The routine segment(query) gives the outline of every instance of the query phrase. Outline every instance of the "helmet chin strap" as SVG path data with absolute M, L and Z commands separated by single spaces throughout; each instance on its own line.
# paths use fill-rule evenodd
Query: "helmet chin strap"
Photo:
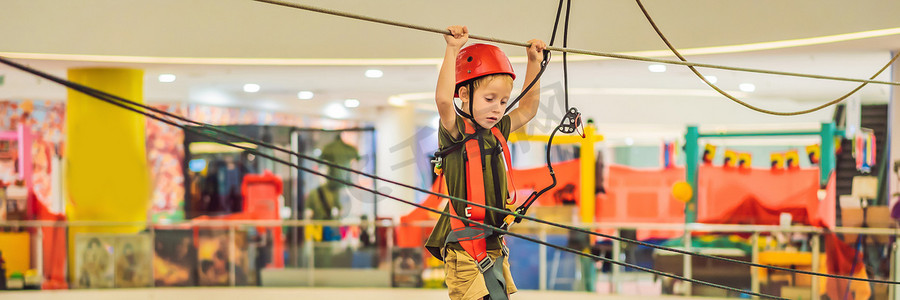
M 468 105 L 469 113 L 467 113 L 454 104 L 454 107 L 457 113 L 464 118 L 469 119 L 473 124 L 477 128 L 481 128 L 480 124 L 477 123 L 474 117 L 474 110 L 473 105 L 474 99 L 474 81 L 470 81 L 467 85 L 467 93 L 469 100 Z
M 469 106 L 470 119 L 475 127 L 479 129 L 480 126 L 475 119 L 474 108 L 474 80 L 473 80 L 469 82 L 468 86 L 469 86 L 468 90 Z

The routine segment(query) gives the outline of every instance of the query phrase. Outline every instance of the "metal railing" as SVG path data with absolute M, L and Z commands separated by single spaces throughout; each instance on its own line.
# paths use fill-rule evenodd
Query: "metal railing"
M 683 240 L 682 250 L 692 251 L 692 233 L 743 233 L 751 235 L 751 244 L 750 263 L 760 263 L 759 256 L 760 252 L 759 237 L 764 234 L 783 233 L 795 233 L 808 234 L 812 260 L 810 265 L 812 272 L 823 273 L 819 268 L 821 257 L 821 237 L 827 232 L 876 236 L 900 236 L 900 228 L 874 228 L 840 227 L 829 230 L 807 226 L 745 225 L 712 224 L 630 223 L 596 223 L 594 224 L 565 224 L 592 230 L 612 230 L 614 236 L 620 237 L 623 230 L 657 230 L 681 232 Z M 55 228 L 144 227 L 153 240 L 156 230 L 169 229 L 227 229 L 230 261 L 234 261 L 236 231 L 251 227 L 276 227 L 307 228 L 312 226 L 327 227 L 363 227 L 376 229 L 381 228 L 391 229 L 400 225 L 388 220 L 361 222 L 294 220 L 195 220 L 180 222 L 124 222 L 102 221 L 0 221 L 0 229 L 7 231 L 25 230 L 31 228 L 38 229 L 48 227 Z M 308 286 L 313 286 L 315 281 L 315 240 L 304 235 L 305 266 Z M 548 275 L 547 246 L 540 245 L 538 254 L 539 272 L 539 290 L 547 290 Z M 539 240 L 546 242 L 551 227 L 541 224 L 525 222 L 514 226 L 514 230 L 525 230 L 536 235 Z M 43 271 L 43 259 L 42 230 L 33 230 L 36 235 L 33 251 L 35 266 L 39 273 Z M 618 294 L 623 275 L 621 266 L 613 265 L 609 275 L 612 294 Z M 897 244 L 891 241 L 891 257 L 890 280 L 896 281 L 900 263 L 896 258 L 898 249 Z M 750 267 L 751 291 L 760 292 L 759 268 Z M 393 230 L 384 230 L 383 243 L 387 253 L 392 253 L 394 246 Z M 693 272 L 692 256 L 684 255 L 682 273 L 690 279 Z M 623 241 L 611 239 L 612 257 L 616 259 L 620 257 Z M 432 220 L 401 225 L 414 227 L 431 228 L 435 224 Z M 811 280 L 810 295 L 818 295 L 821 288 L 818 280 Z M 231 262 L 229 270 L 229 285 L 235 285 L 235 264 Z M 896 285 L 889 287 L 890 299 L 900 299 L 900 295 Z M 685 294 L 691 294 L 691 285 L 685 281 L 683 290 Z

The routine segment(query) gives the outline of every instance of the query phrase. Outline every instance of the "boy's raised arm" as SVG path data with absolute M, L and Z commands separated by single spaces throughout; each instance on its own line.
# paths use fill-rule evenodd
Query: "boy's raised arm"
M 532 87 L 525 96 L 522 97 L 517 108 L 510 112 L 510 132 L 513 132 L 528 123 L 536 114 L 539 106 L 540 96 L 540 81 L 538 81 Z M 528 42 L 531 46 L 527 50 L 528 61 L 525 79 L 523 89 L 536 77 L 541 68 L 540 64 L 542 60 L 542 53 L 547 47 L 545 43 L 538 39 L 533 39 Z
M 451 26 L 447 28 L 453 35 L 444 35 L 447 44 L 437 83 L 435 95 L 435 99 L 440 118 L 441 126 L 449 132 L 454 138 L 458 138 L 458 133 L 456 129 L 456 114 L 453 101 L 455 90 L 455 68 L 456 58 L 463 45 L 467 42 L 468 36 L 468 29 L 464 26 Z

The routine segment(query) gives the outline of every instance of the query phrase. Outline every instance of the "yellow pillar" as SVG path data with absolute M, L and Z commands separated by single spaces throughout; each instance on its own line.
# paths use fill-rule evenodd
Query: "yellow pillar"
M 590 123 L 584 127 L 586 139 L 582 139 L 580 150 L 581 193 L 580 202 L 580 208 L 581 222 L 584 224 L 591 224 L 595 222 L 595 205 L 596 201 L 595 192 L 595 162 L 596 158 L 595 151 L 595 137 L 596 129 Z
M 66 213 L 69 221 L 102 221 L 125 222 L 146 221 L 150 198 L 150 183 L 145 144 L 145 117 L 69 89 L 66 110 L 66 127 L 67 143 L 65 151 L 66 165 L 64 178 L 67 189 Z M 69 69 L 68 74 L 69 80 L 137 102 L 143 103 L 143 71 L 132 69 L 102 68 Z M 75 234 L 88 232 L 107 233 L 133 233 L 142 230 L 145 226 L 83 227 L 69 228 L 69 249 L 70 275 L 74 275 Z

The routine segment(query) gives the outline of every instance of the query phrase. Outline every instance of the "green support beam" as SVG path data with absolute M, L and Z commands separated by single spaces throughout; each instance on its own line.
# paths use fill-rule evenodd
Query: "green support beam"
M 697 209 L 698 179 L 698 171 L 700 155 L 699 148 L 699 140 L 700 136 L 698 127 L 694 126 L 688 126 L 685 138 L 686 172 L 686 181 L 691 185 L 693 192 L 690 201 L 685 204 L 685 223 L 692 223 L 696 222 Z

